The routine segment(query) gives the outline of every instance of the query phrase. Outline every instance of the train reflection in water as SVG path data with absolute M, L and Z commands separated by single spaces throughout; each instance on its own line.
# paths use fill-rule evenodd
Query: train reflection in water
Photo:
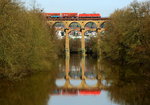
M 55 89 L 51 95 L 100 95 L 101 91 L 102 90 L 80 90 L 74 89 L 76 90 L 70 89 L 63 89 L 65 90 L 61 89 L 56 89 L 56 91 Z
M 50 94 L 53 95 L 74 95 L 72 96 L 79 95 L 100 95 L 101 91 L 101 89 L 104 89 L 104 87 L 102 83 L 101 84 L 102 79 L 101 75 L 97 73 L 96 69 L 95 67 L 91 67 L 95 69 L 91 70 L 88 70 L 91 68 L 85 68 L 85 63 L 86 65 L 85 58 L 86 57 L 82 57 L 82 58 L 79 65 L 76 65 L 72 64 L 70 68 L 70 57 L 67 57 L 65 63 L 65 71 L 63 68 L 60 70 L 60 74 L 59 74 L 57 79 L 55 83 L 56 83 L 56 89 Z

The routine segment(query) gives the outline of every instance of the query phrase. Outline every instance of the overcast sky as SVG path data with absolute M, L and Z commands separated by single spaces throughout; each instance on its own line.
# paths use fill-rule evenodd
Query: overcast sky
M 38 5 L 38 7 L 42 8 L 43 10 L 44 8 L 44 12 L 58 13 L 67 12 L 67 13 L 69 12 L 86 13 L 92 13 L 94 12 L 99 13 L 103 16 L 101 17 L 106 17 L 108 16 L 116 10 L 116 9 L 125 7 L 130 4 L 133 0 L 35 0 Z M 29 7 L 30 7 L 32 3 L 33 5 L 33 0 L 22 0 L 20 1 L 26 2 L 26 6 Z M 144 0 L 136 0 L 139 1 L 146 1 Z

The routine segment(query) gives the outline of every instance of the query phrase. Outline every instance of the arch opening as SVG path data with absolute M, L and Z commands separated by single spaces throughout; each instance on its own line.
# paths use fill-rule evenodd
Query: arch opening
M 88 22 L 87 24 L 86 22 L 85 28 L 88 29 L 93 29 L 97 28 L 96 23 L 92 22 Z
M 102 22 L 104 23 L 100 24 L 100 28 L 105 28 L 106 26 L 106 22 Z
M 69 28 L 73 29 L 77 29 L 81 28 L 81 25 L 77 22 L 72 22 L 69 26 Z
M 60 22 L 57 22 L 52 26 L 56 29 L 60 29 L 65 28 L 65 27 L 64 23 Z
M 81 32 L 80 32 L 76 30 L 73 30 L 68 33 L 69 35 L 69 40 L 70 38 L 69 42 L 70 46 L 69 44 L 70 50 L 71 53 L 76 53 L 81 50 L 81 41 L 82 35 L 81 37 Z

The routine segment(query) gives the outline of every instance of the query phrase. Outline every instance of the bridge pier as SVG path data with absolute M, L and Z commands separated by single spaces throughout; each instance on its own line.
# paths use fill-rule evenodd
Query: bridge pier
M 67 57 L 71 56 L 70 55 L 69 40 L 69 35 L 68 30 L 65 30 L 66 32 L 65 45 L 66 58 Z
M 70 69 L 69 71 L 70 67 L 69 64 L 70 66 L 70 56 L 66 56 L 66 74 L 65 79 L 68 80 L 69 78 L 69 73 Z
M 84 57 L 86 52 L 85 49 L 85 36 L 84 38 L 85 30 L 83 29 L 81 29 L 82 38 L 81 39 L 81 44 L 82 54 Z
M 82 75 L 82 80 L 85 80 L 86 79 L 85 74 L 85 56 L 83 56 L 81 62 Z

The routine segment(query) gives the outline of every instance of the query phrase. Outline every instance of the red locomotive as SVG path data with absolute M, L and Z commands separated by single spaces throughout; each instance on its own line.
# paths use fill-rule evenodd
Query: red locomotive
M 97 14 L 79 14 L 79 16 L 77 17 L 82 18 L 100 18 L 101 17 L 100 14 L 96 13 Z

